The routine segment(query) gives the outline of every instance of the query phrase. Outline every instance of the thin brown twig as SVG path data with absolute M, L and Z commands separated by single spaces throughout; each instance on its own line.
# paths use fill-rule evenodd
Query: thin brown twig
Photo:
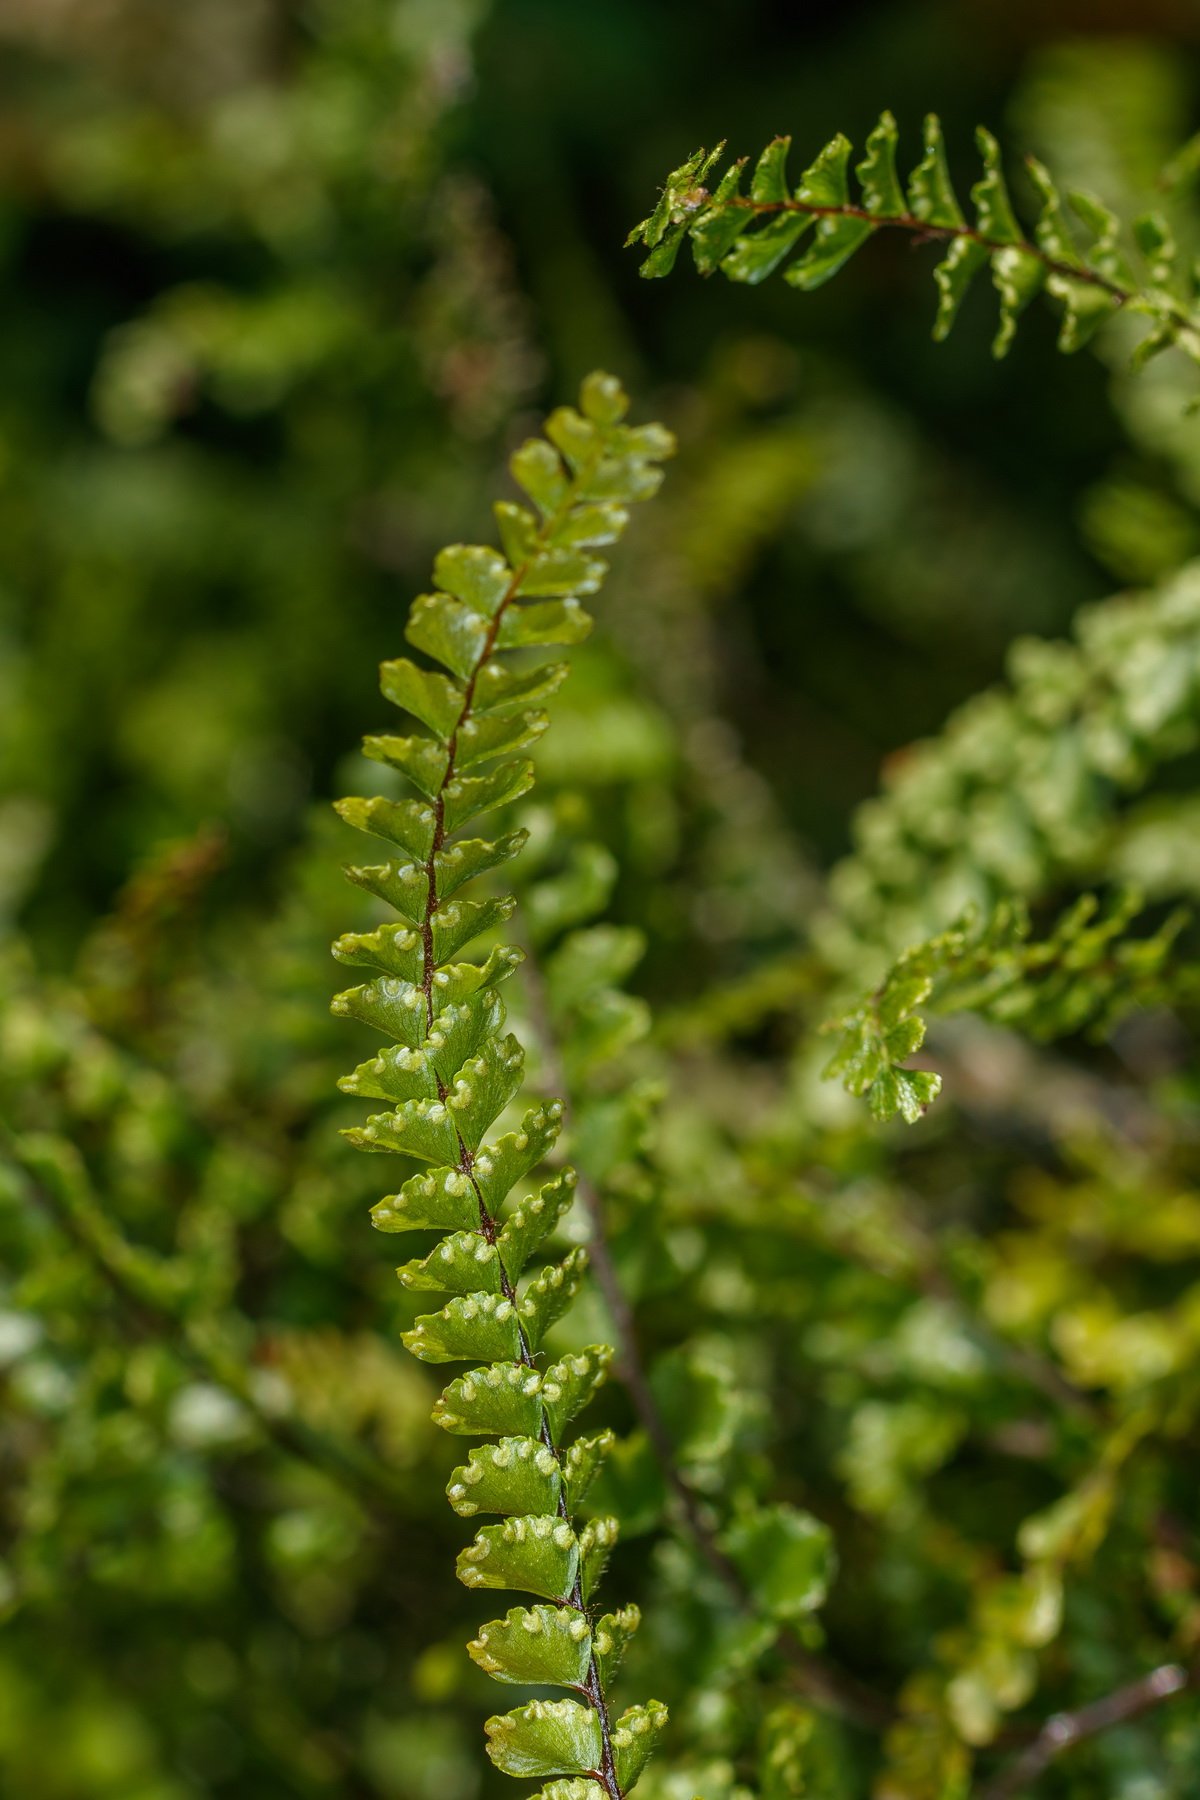
M 978 1800 L 1011 1800 L 1026 1791 L 1051 1762 L 1074 1745 L 1157 1706 L 1194 1683 L 1195 1675 L 1176 1663 L 1168 1663 L 1155 1668 L 1151 1673 L 1076 1711 L 1058 1713 L 1049 1717 L 1032 1743 L 979 1792 Z
M 640 1350 L 636 1322 L 609 1246 L 602 1196 L 581 1170 L 576 1190 L 589 1216 L 589 1260 L 611 1318 L 617 1343 L 617 1370 L 661 1468 L 682 1519 L 707 1563 L 742 1608 L 750 1609 L 754 1603 L 741 1574 L 722 1549 L 696 1495 L 679 1471 L 669 1431 L 650 1388 Z M 894 1721 L 894 1709 L 885 1698 L 803 1646 L 785 1625 L 778 1644 L 795 1673 L 799 1687 L 816 1705 L 868 1730 L 883 1731 Z M 569 1108 L 568 1086 L 540 967 L 532 946 L 525 940 L 523 972 L 531 1022 L 539 1041 L 545 1085 Z

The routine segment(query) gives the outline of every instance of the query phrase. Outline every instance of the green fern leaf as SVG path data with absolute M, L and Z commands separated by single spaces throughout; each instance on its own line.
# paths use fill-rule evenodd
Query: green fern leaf
M 486 1049 L 488 1041 L 497 1037 L 504 1023 L 505 1013 L 503 1000 L 495 989 L 483 986 L 460 1001 L 438 1005 L 435 1000 L 435 1022 L 422 1047 L 438 1079 L 448 1088 L 461 1068 Z
M 1095 240 L 1087 255 L 1087 264 L 1108 281 L 1129 287 L 1135 287 L 1135 279 L 1119 245 L 1120 222 L 1113 213 L 1092 195 L 1073 189 L 1068 196 L 1068 202 L 1076 215 L 1093 234 Z
M 460 1553 L 456 1565 L 459 1579 L 468 1587 L 484 1587 L 529 1592 L 550 1600 L 567 1601 L 574 1590 L 580 1566 L 580 1543 L 569 1524 L 548 1514 L 506 1519 L 502 1524 L 481 1528 L 471 1545 Z
M 459 1516 L 470 1517 L 482 1512 L 516 1515 L 557 1513 L 561 1485 L 559 1460 L 551 1449 L 531 1437 L 503 1438 L 498 1444 L 481 1446 L 470 1452 L 468 1463 L 454 1470 L 446 1489 L 449 1501 Z
M 413 862 L 403 863 L 390 862 L 378 865 L 343 865 L 343 871 L 349 880 L 392 907 L 415 927 L 423 923 L 428 906 L 429 892 L 428 876 L 424 868 Z
M 865 153 L 855 171 L 862 189 L 863 203 L 867 211 L 878 217 L 898 217 L 906 212 L 905 196 L 896 171 L 898 132 L 895 120 L 890 111 L 885 111 L 866 140 Z
M 607 1800 L 604 1790 L 597 1782 L 582 1778 L 571 1778 L 552 1782 L 530 1797 L 530 1800 Z
M 492 1212 L 496 1212 L 513 1187 L 546 1157 L 555 1144 L 561 1128 L 562 1102 L 552 1101 L 542 1104 L 526 1113 L 519 1131 L 505 1135 L 481 1151 L 476 1158 L 473 1173 L 485 1203 Z
M 649 276 L 663 275 L 670 271 L 688 223 L 708 197 L 702 185 L 708 172 L 720 156 L 723 144 L 711 153 L 698 151 L 670 175 L 654 212 L 630 233 L 627 244 L 641 239 L 652 252 L 642 267 L 642 274 Z
M 505 553 L 514 570 L 521 571 L 538 556 L 543 546 L 542 528 L 534 513 L 519 504 L 508 501 L 497 501 L 493 508 Z
M 406 657 L 383 663 L 380 672 L 380 689 L 388 700 L 410 712 L 445 742 L 455 733 L 463 710 L 465 691 L 461 685 L 439 672 L 420 670 Z
M 538 739 L 549 725 L 549 716 L 539 709 L 526 711 L 472 718 L 465 722 L 457 737 L 455 748 L 459 766 L 465 767 L 522 748 Z
M 441 1100 L 433 1098 L 407 1101 L 390 1113 L 370 1116 L 365 1126 L 346 1130 L 343 1135 L 357 1147 L 381 1151 L 394 1151 L 436 1164 L 442 1164 L 458 1153 L 458 1136 L 454 1118 Z
M 639 1779 L 654 1748 L 656 1739 L 667 1723 L 667 1709 L 658 1702 L 651 1700 L 645 1704 L 629 1708 L 616 1723 L 612 1736 L 613 1752 L 618 1780 L 623 1790 L 627 1791 Z
M 940 123 L 932 113 L 925 120 L 925 154 L 910 178 L 906 203 L 895 171 L 896 129 L 891 113 L 884 113 L 871 135 L 857 171 L 862 185 L 861 205 L 851 202 L 845 172 L 851 146 L 840 134 L 825 147 L 789 200 L 785 166 L 789 140 L 777 139 L 762 153 L 748 199 L 740 198 L 740 163 L 727 171 L 714 196 L 699 188 L 690 199 L 697 215 L 689 223 L 680 212 L 678 231 L 691 230 L 698 268 L 705 274 L 718 266 L 733 281 L 756 285 L 784 265 L 784 280 L 803 291 L 816 288 L 832 277 L 873 231 L 887 226 L 952 240 L 935 273 L 940 296 L 934 338 L 946 337 L 973 276 L 989 258 L 1002 309 L 992 354 L 1005 356 L 1021 312 L 1041 286 L 1065 305 L 1058 347 L 1068 353 L 1083 346 L 1119 305 L 1152 321 L 1132 355 L 1135 370 L 1175 343 L 1200 361 L 1200 329 L 1166 284 L 1175 282 L 1174 247 L 1161 216 L 1149 213 L 1134 223 L 1133 234 L 1150 268 L 1150 284 L 1140 285 L 1119 243 L 1119 222 L 1089 194 L 1071 193 L 1071 206 L 1096 237 L 1085 258 L 1078 250 L 1063 216 L 1061 199 L 1043 166 L 1029 158 L 1030 176 L 1044 199 L 1034 244 L 1027 243 L 1016 219 L 1002 173 L 999 145 L 982 126 L 975 134 L 985 171 L 971 189 L 978 224 L 968 226 L 950 179 Z M 788 259 L 812 223 L 812 240 L 799 258 Z M 664 273 L 667 265 L 652 256 L 642 273 Z M 651 220 L 630 235 L 649 243 Z M 629 490 L 646 495 L 658 478 L 651 471 L 648 486 Z
M 933 272 L 939 292 L 939 303 L 933 333 L 935 341 L 943 341 L 949 334 L 962 301 L 975 274 L 988 260 L 988 250 L 973 237 L 959 236 L 952 241 L 948 254 Z
M 498 1249 L 510 1278 L 516 1279 L 532 1254 L 552 1231 L 572 1203 L 577 1180 L 575 1170 L 567 1169 L 545 1184 L 538 1193 L 523 1200 L 509 1218 L 497 1242 Z
M 558 1442 L 565 1428 L 589 1402 L 606 1378 L 613 1354 L 611 1347 L 606 1345 L 595 1345 L 569 1355 L 547 1369 L 542 1380 L 542 1393 L 547 1425 L 554 1440 Z
M 587 556 L 580 547 L 564 546 L 544 549 L 533 556 L 521 576 L 517 590 L 520 596 L 530 598 L 550 598 L 598 592 L 609 567 L 602 559 Z M 588 508 L 589 521 L 595 517 L 598 508 Z M 610 518 L 615 509 L 606 509 Z
M 985 174 L 971 189 L 971 199 L 976 209 L 978 230 L 985 237 L 1004 246 L 1023 243 L 1023 235 L 1014 214 L 1002 173 L 1000 147 L 994 136 L 982 126 L 976 130 L 976 143 L 984 162 Z
M 595 1781 L 582 1778 L 573 1778 L 552 1782 L 534 1795 L 530 1796 L 530 1800 L 606 1800 L 604 1789 Z
M 484 1134 L 519 1090 L 524 1073 L 524 1050 L 512 1034 L 485 1046 L 481 1053 L 464 1064 L 448 1087 L 445 1104 L 457 1137 L 468 1150 L 475 1152 Z
M 563 1477 L 563 1490 L 572 1511 L 578 1508 L 602 1468 L 616 1441 L 612 1431 L 604 1431 L 595 1437 L 578 1439 L 568 1449 L 562 1459 Z
M 951 182 L 940 121 L 936 114 L 926 115 L 924 123 L 925 155 L 910 176 L 908 190 L 909 210 L 914 217 L 931 226 L 959 230 L 966 222 Z
M 1043 286 L 1046 275 L 1045 266 L 1039 258 L 1030 252 L 1009 246 L 998 251 L 992 257 L 992 277 L 1000 299 L 1000 325 L 992 346 L 992 353 L 998 359 L 1004 357 L 1012 343 L 1020 314 Z
M 555 693 L 568 674 L 568 665 L 562 662 L 546 663 L 532 669 L 510 669 L 497 660 L 491 660 L 483 665 L 476 678 L 473 696 L 473 709 L 478 712 L 493 712 L 525 706 L 531 701 L 547 699 Z
M 538 1777 L 586 1774 L 598 1768 L 603 1752 L 600 1724 L 595 1711 L 572 1700 L 554 1701 L 535 1700 L 517 1711 L 487 1720 L 488 1752 L 496 1767 L 513 1776 Z
M 433 1419 L 441 1428 L 458 1435 L 531 1436 L 539 1431 L 543 1415 L 544 1377 L 524 1363 L 500 1363 L 475 1369 L 449 1384 L 435 1404 Z
M 806 291 L 814 290 L 833 277 L 873 231 L 873 227 L 866 221 L 855 218 L 818 219 L 813 241 L 803 256 L 784 271 L 784 279 L 791 285 Z
M 377 1229 L 390 1232 L 424 1229 L 468 1230 L 477 1227 L 479 1219 L 478 1201 L 470 1181 L 457 1169 L 447 1168 L 435 1171 L 424 1171 L 408 1180 L 398 1195 L 384 1197 L 371 1210 L 372 1221 Z
M 628 509 L 610 502 L 580 505 L 563 513 L 560 518 L 550 520 L 547 526 L 547 541 L 551 546 L 562 550 L 602 546 L 618 541 L 629 521 Z
M 797 199 L 809 206 L 837 208 L 846 205 L 850 201 L 847 170 L 852 147 L 848 139 L 840 132 L 821 151 L 815 160 L 804 172 L 797 190 Z
M 604 1687 L 608 1687 L 617 1675 L 630 1642 L 640 1625 L 641 1615 L 637 1606 L 629 1606 L 617 1613 L 605 1615 L 595 1623 L 592 1634 L 595 1657 Z
M 768 277 L 788 255 L 814 222 L 812 216 L 801 212 L 789 212 L 772 218 L 755 232 L 738 237 L 721 264 L 722 270 L 730 280 L 756 286 Z
M 1042 204 L 1036 228 L 1037 241 L 1044 252 L 1059 263 L 1077 267 L 1082 265 L 1064 213 L 1061 198 L 1049 172 L 1036 157 L 1026 157 L 1026 167 L 1030 180 L 1041 198 Z
M 466 1295 L 478 1292 L 498 1294 L 503 1291 L 500 1259 L 496 1246 L 478 1232 L 467 1229 L 445 1237 L 426 1258 L 414 1260 L 397 1270 L 398 1277 L 407 1288 L 416 1291 L 432 1290 Z
M 492 618 L 508 596 L 513 577 L 512 571 L 502 556 L 492 548 L 485 546 L 456 544 L 443 549 L 434 560 L 434 579 L 439 589 L 452 596 L 486 619 Z
M 558 454 L 544 438 L 528 439 L 510 458 L 509 466 L 514 478 L 538 507 L 545 518 L 554 518 L 570 495 L 570 479 Z
M 773 140 L 760 156 L 751 183 L 751 198 L 758 205 L 772 205 L 786 203 L 790 198 L 786 173 L 786 164 L 792 138 L 783 135 Z
M 547 1330 L 569 1307 L 586 1273 L 588 1258 L 586 1249 L 581 1247 L 572 1251 L 561 1264 L 549 1267 L 536 1277 L 521 1300 L 519 1309 L 522 1327 L 532 1348 L 536 1348 Z
M 431 920 L 434 961 L 440 965 L 450 960 L 464 947 L 484 932 L 499 928 L 511 918 L 516 906 L 514 896 L 491 896 L 485 900 L 455 899 L 440 905 Z
M 412 800 L 392 801 L 379 797 L 368 799 L 353 797 L 335 802 L 335 809 L 348 824 L 399 845 L 418 863 L 424 863 L 432 850 L 436 825 L 435 813 L 427 803 Z
M 384 977 L 336 995 L 330 1009 L 339 1016 L 350 1017 L 372 1026 L 405 1043 L 420 1042 L 423 1037 L 420 992 L 411 978 Z M 371 938 L 381 938 L 384 932 L 389 932 L 398 946 L 397 958 L 407 954 L 407 946 L 410 940 L 419 947 L 420 940 L 416 933 L 399 927 L 385 927 Z M 338 940 L 334 952 L 348 960 L 362 939 L 353 937 Z
M 519 854 L 528 842 L 529 833 L 522 828 L 494 840 L 462 839 L 434 855 L 435 887 L 439 901 L 449 897 L 468 881 L 503 864 Z
M 515 760 L 482 777 L 457 777 L 447 783 L 442 792 L 442 829 L 449 836 L 476 817 L 511 803 L 522 796 L 534 784 L 534 765 L 526 760 Z
M 343 1093 L 404 1103 L 420 1100 L 432 1103 L 438 1099 L 436 1076 L 430 1060 L 420 1051 L 413 1051 L 401 1044 L 388 1047 L 371 1060 L 360 1065 L 350 1074 L 339 1079 L 338 1085 Z
M 712 197 L 711 202 L 690 226 L 695 264 L 701 274 L 710 274 L 719 266 L 741 232 L 744 220 L 741 208 L 737 205 L 746 159 L 740 159 L 727 170 Z
M 1084 275 L 1085 267 L 1069 231 L 1058 192 L 1045 166 L 1032 157 L 1026 160 L 1029 176 L 1044 202 L 1035 233 L 1043 251 L 1059 265 L 1048 272 L 1046 282 L 1047 290 L 1064 303 L 1065 310 L 1059 337 L 1059 348 L 1068 354 L 1082 348 L 1113 310 L 1113 300 L 1105 287 L 1092 280 L 1077 277 L 1067 271 L 1078 270 Z
M 471 607 L 442 593 L 420 595 L 413 603 L 405 633 L 409 642 L 442 663 L 461 679 L 466 680 L 479 664 L 488 638 L 488 627 L 481 615 Z
M 591 632 L 593 620 L 573 597 L 511 608 L 505 615 L 497 640 L 497 647 L 501 649 L 556 645 L 573 645 L 583 642 Z
M 592 1654 L 592 1636 L 586 1616 L 570 1607 L 537 1606 L 531 1609 L 513 1607 L 503 1618 L 481 1626 L 477 1638 L 467 1646 L 471 1658 L 494 1679 L 504 1682 L 582 1687 L 586 1682 Z
M 534 1435 L 544 1415 L 552 1440 L 558 1442 L 567 1424 L 588 1404 L 606 1377 L 612 1354 L 611 1347 L 601 1345 L 570 1355 L 540 1373 L 520 1364 L 499 1364 L 471 1371 L 448 1386 L 435 1408 L 434 1419 L 444 1429 L 459 1434 Z
M 619 1537 L 619 1524 L 615 1518 L 606 1517 L 588 1521 L 579 1535 L 579 1569 L 581 1590 L 584 1601 L 588 1601 L 603 1575 L 606 1565 Z
M 363 741 L 364 754 L 401 772 L 428 798 L 436 797 L 442 786 L 449 763 L 448 747 L 435 739 L 427 737 L 371 736 Z
M 1134 219 L 1132 226 L 1135 241 L 1142 256 L 1147 264 L 1151 282 L 1166 289 L 1175 279 L 1177 248 L 1169 223 L 1161 213 L 1147 213 Z
M 873 227 L 867 220 L 852 216 L 818 217 L 813 242 L 803 256 L 785 271 L 785 281 L 807 291 L 817 288 L 833 276 L 871 233 Z M 845 208 L 849 202 L 847 166 L 852 147 L 845 137 L 839 133 L 822 151 L 816 160 L 804 173 L 797 194 L 801 202 L 814 207 Z
M 413 1355 L 425 1362 L 465 1361 L 515 1361 L 523 1348 L 515 1307 L 507 1297 L 480 1294 L 454 1298 L 440 1313 L 418 1317 L 411 1329 L 402 1335 L 402 1341 Z
M 332 946 L 333 956 L 346 964 L 381 968 L 394 982 L 386 1004 L 382 998 L 384 990 L 373 984 L 340 994 L 331 1002 L 331 1011 L 338 1015 L 359 1018 L 370 1024 L 376 1023 L 378 1018 L 362 1009 L 374 1004 L 371 996 L 377 996 L 379 1028 L 387 1030 L 394 1036 L 418 1042 L 420 1037 L 419 1025 L 412 1013 L 420 1004 L 415 995 L 414 983 L 420 983 L 424 962 L 422 939 L 418 931 L 407 926 L 385 925 L 371 933 L 342 935 Z M 383 1025 L 384 1017 L 392 1022 Z
M 941 1076 L 927 1071 L 907 1071 L 889 1065 L 871 1084 L 867 1092 L 868 1103 L 873 1116 L 881 1122 L 886 1122 L 898 1113 L 911 1125 L 921 1118 L 941 1091 Z

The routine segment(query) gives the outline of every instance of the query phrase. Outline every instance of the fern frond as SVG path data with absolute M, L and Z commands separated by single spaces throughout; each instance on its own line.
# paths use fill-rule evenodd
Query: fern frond
M 630 505 L 655 493 L 674 440 L 661 426 L 624 426 L 627 399 L 613 378 L 594 374 L 583 383 L 580 411 L 562 407 L 512 458 L 512 472 L 533 506 L 499 502 L 495 510 L 503 549 L 455 544 L 435 562 L 436 591 L 413 603 L 407 638 L 448 674 L 403 659 L 383 665 L 382 691 L 427 728 L 421 735 L 368 737 L 365 752 L 406 776 L 412 798 L 342 801 L 338 809 L 348 822 L 397 846 L 399 858 L 347 873 L 399 914 L 399 922 L 337 940 L 335 956 L 380 970 L 375 979 L 336 998 L 334 1011 L 369 1022 L 395 1042 L 340 1083 L 345 1091 L 393 1103 L 347 1135 L 359 1148 L 409 1155 L 430 1166 L 373 1210 L 382 1230 L 432 1229 L 445 1234 L 434 1251 L 399 1270 L 406 1287 L 450 1294 L 441 1311 L 418 1317 L 403 1341 L 421 1361 L 478 1364 L 446 1388 L 434 1416 L 449 1432 L 492 1436 L 451 1475 L 447 1497 L 460 1516 L 498 1515 L 458 1557 L 458 1577 L 469 1587 L 517 1590 L 546 1601 L 482 1626 L 469 1653 L 497 1681 L 566 1687 L 575 1698 L 536 1701 L 487 1722 L 489 1754 L 504 1773 L 578 1783 L 582 1792 L 619 1800 L 633 1787 L 666 1714 L 655 1700 L 612 1720 L 605 1691 L 620 1648 L 637 1625 L 636 1608 L 595 1624 L 587 1607 L 618 1533 L 613 1518 L 576 1525 L 574 1510 L 612 1445 L 612 1434 L 565 1444 L 566 1427 L 604 1378 L 611 1351 L 601 1344 L 542 1368 L 538 1348 L 583 1281 L 588 1256 L 580 1248 L 517 1284 L 573 1197 L 575 1172 L 565 1168 L 513 1204 L 509 1195 L 542 1164 L 560 1132 L 564 1104 L 555 1099 L 528 1110 L 516 1131 L 487 1136 L 521 1088 L 524 1052 L 505 1025 L 499 986 L 522 960 L 520 951 L 499 945 L 482 965 L 454 960 L 469 943 L 503 925 L 516 905 L 511 897 L 459 898 L 460 888 L 521 852 L 527 833 L 515 830 L 488 841 L 455 836 L 480 815 L 509 805 L 532 786 L 533 764 L 508 754 L 530 744 L 548 722 L 538 702 L 558 687 L 566 668 L 521 654 L 579 642 L 591 626 L 578 597 L 598 590 L 607 566 L 594 552 L 622 535 Z
M 839 1046 L 824 1073 L 841 1076 L 848 1092 L 867 1097 L 873 1116 L 886 1121 L 899 1112 L 911 1124 L 923 1114 L 941 1090 L 939 1075 L 902 1066 L 925 1041 L 927 1024 L 918 1007 L 944 1013 L 972 1011 L 994 1022 L 1017 1028 L 1038 1043 L 1080 1032 L 1102 1039 L 1134 1006 L 1155 1006 L 1178 994 L 1178 984 L 1164 977 L 1172 947 L 1189 914 L 1178 908 L 1151 937 L 1122 935 L 1141 908 L 1141 897 L 1130 889 L 1104 912 L 1096 895 L 1084 894 L 1063 916 L 1045 941 L 1031 941 L 1028 911 L 1018 902 L 1002 902 L 986 920 L 971 911 L 956 926 L 903 953 L 878 988 L 850 1013 L 824 1028 L 841 1032 Z
M 1020 227 L 1006 187 L 997 139 L 982 126 L 975 135 L 984 173 L 971 189 L 975 222 L 968 221 L 952 184 L 940 122 L 932 113 L 924 122 L 924 153 L 903 188 L 896 170 L 898 132 L 893 115 L 884 111 L 856 168 L 858 194 L 850 188 L 851 143 L 841 133 L 825 146 L 793 190 L 785 172 L 791 138 L 777 137 L 760 155 L 746 195 L 741 191 L 745 159 L 729 167 L 711 192 L 706 184 L 725 148 L 695 154 L 669 176 L 656 210 L 631 231 L 627 243 L 642 242 L 650 252 L 640 272 L 649 279 L 669 274 L 685 237 L 691 238 L 697 270 L 706 275 L 718 268 L 731 280 L 755 285 L 783 266 L 783 280 L 805 292 L 823 285 L 880 229 L 896 228 L 946 248 L 934 272 L 939 301 L 932 335 L 945 339 L 975 275 L 990 265 L 1001 308 L 993 354 L 1003 358 L 1013 340 L 1019 315 L 1042 287 L 1064 307 L 1058 347 L 1068 353 L 1079 349 L 1118 308 L 1146 316 L 1150 327 L 1134 354 L 1136 367 L 1174 343 L 1200 362 L 1200 325 L 1190 278 L 1178 269 L 1168 223 L 1158 214 L 1143 215 L 1125 233 L 1119 220 L 1092 195 L 1072 190 L 1065 201 L 1091 241 L 1081 248 L 1067 220 L 1063 198 L 1046 168 L 1031 156 L 1025 166 L 1042 206 L 1032 239 Z M 1143 272 L 1138 274 L 1120 239 L 1125 236 Z

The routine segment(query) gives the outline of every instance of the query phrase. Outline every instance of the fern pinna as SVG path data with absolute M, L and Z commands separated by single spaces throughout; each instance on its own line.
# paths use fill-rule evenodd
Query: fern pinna
M 446 1232 L 433 1252 L 398 1271 L 407 1288 L 451 1294 L 443 1310 L 418 1318 L 404 1343 L 423 1362 L 477 1362 L 443 1392 L 434 1417 L 449 1432 L 499 1439 L 470 1453 L 447 1487 L 450 1503 L 462 1517 L 496 1514 L 458 1558 L 458 1577 L 469 1587 L 515 1590 L 542 1600 L 482 1626 L 469 1654 L 499 1682 L 569 1688 L 579 1699 L 536 1700 L 487 1722 L 490 1758 L 510 1775 L 552 1779 L 541 1800 L 621 1800 L 635 1784 L 666 1714 L 655 1700 L 610 1719 L 607 1690 L 638 1617 L 636 1607 L 595 1619 L 589 1602 L 618 1532 L 615 1519 L 575 1523 L 575 1510 L 613 1441 L 610 1432 L 564 1444 L 566 1428 L 603 1381 L 612 1351 L 598 1344 L 542 1367 L 538 1345 L 578 1291 L 588 1261 L 581 1247 L 518 1287 L 525 1266 L 570 1206 L 576 1176 L 566 1167 L 505 1210 L 510 1194 L 543 1163 L 560 1133 L 564 1105 L 556 1099 L 527 1111 L 517 1131 L 485 1137 L 522 1086 L 523 1047 L 505 1033 L 500 985 L 522 961 L 519 949 L 498 944 L 482 963 L 452 960 L 473 940 L 504 925 L 516 905 L 512 897 L 460 898 L 464 884 L 518 855 L 528 835 L 518 828 L 489 841 L 456 836 L 473 818 L 516 801 L 533 783 L 533 764 L 506 754 L 532 744 L 549 722 L 539 705 L 561 684 L 568 666 L 536 657 L 540 647 L 580 642 L 592 624 L 577 597 L 597 591 L 607 569 L 594 550 L 621 536 L 631 503 L 654 495 L 674 441 L 662 426 L 625 427 L 626 398 L 615 379 L 595 373 L 583 382 L 580 411 L 562 407 L 510 460 L 513 474 L 537 509 L 500 502 L 495 511 L 503 548 L 451 545 L 435 561 L 436 592 L 416 599 L 407 626 L 408 641 L 450 673 L 435 672 L 404 658 L 382 665 L 382 692 L 427 728 L 427 735 L 367 737 L 364 752 L 405 775 L 418 797 L 343 800 L 337 808 L 347 822 L 397 845 L 397 859 L 348 870 L 350 878 L 399 913 L 401 921 L 337 940 L 339 960 L 380 970 L 374 979 L 337 997 L 333 1009 L 384 1031 L 395 1042 L 340 1083 L 346 1092 L 393 1103 L 348 1136 L 360 1149 L 403 1154 L 431 1166 L 372 1209 L 378 1229 Z

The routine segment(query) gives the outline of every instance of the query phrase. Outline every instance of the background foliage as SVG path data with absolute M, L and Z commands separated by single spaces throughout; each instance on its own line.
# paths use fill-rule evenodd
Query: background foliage
M 812 152 L 841 128 L 860 142 L 885 106 L 914 145 L 920 115 L 938 110 L 965 193 L 978 121 L 1131 215 L 1195 120 L 1196 16 L 1185 4 L 710 6 L 531 0 L 191 0 L 6 0 L 0 7 L 0 195 L 7 323 L 0 349 L 0 1028 L 3 1419 L 0 1764 L 7 1785 L 58 1800 L 324 1795 L 466 1800 L 503 1790 L 478 1750 L 489 1685 L 461 1652 L 479 1611 L 450 1575 L 463 1535 L 441 1492 L 459 1453 L 427 1423 L 434 1387 L 396 1346 L 415 1312 L 366 1216 L 379 1182 L 336 1134 L 362 1111 L 335 1093 L 348 1030 L 327 1020 L 334 933 L 374 919 L 336 870 L 356 849 L 325 803 L 368 779 L 352 745 L 387 717 L 374 678 L 442 541 L 483 536 L 508 449 L 596 363 L 615 369 L 682 442 L 666 491 L 630 536 L 537 759 L 523 927 L 546 972 L 513 1000 L 538 1084 L 570 1083 L 580 1167 L 605 1193 L 618 1258 L 689 1491 L 732 1552 L 755 1505 L 802 1504 L 833 1528 L 841 1567 L 823 1613 L 791 1624 L 902 1723 L 838 1722 L 699 1558 L 617 1386 L 597 1411 L 630 1441 L 604 1478 L 625 1536 L 613 1570 L 648 1616 L 628 1679 L 672 1703 L 671 1742 L 638 1791 L 661 1800 L 860 1794 L 940 1800 L 998 1765 L 1045 1716 L 1195 1651 L 1200 1626 L 1195 1460 L 1198 1201 L 1191 928 L 1171 915 L 1196 895 L 1196 641 L 1200 418 L 1180 406 L 1196 379 L 1172 356 L 1129 380 L 1119 326 L 1076 359 L 1056 356 L 1053 319 L 1034 308 L 1005 364 L 989 359 L 994 301 L 979 283 L 947 345 L 931 345 L 930 251 L 879 241 L 819 295 L 696 280 L 641 284 L 621 238 L 686 151 L 725 134 L 739 155 L 788 130 Z M 819 1079 L 836 1043 L 815 1031 L 976 902 L 969 942 L 924 953 L 922 1011 L 945 1095 L 911 1133 Z M 1045 1791 L 1150 1800 L 1195 1790 L 1200 1712 L 1186 1695 L 1061 1760 Z M 971 995 L 971 931 L 1000 930 L 1005 981 Z M 580 1305 L 580 1343 L 609 1331 L 594 1293 Z M 1098 923 L 1068 909 L 1097 889 Z

